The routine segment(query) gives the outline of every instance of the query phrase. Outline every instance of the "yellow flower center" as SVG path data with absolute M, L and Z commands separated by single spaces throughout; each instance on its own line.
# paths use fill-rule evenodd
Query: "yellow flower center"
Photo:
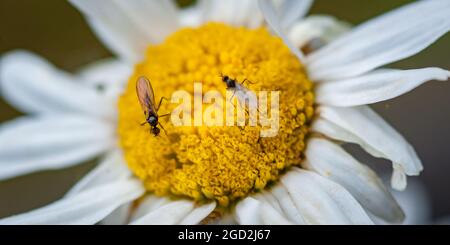
M 308 80 L 303 66 L 278 37 L 273 36 L 264 28 L 253 30 L 242 27 L 238 28 L 216 23 L 210 23 L 197 28 L 184 28 L 171 35 L 162 44 L 149 46 L 145 60 L 136 66 L 133 76 L 129 80 L 127 88 L 119 100 L 119 119 L 118 132 L 127 163 L 136 176 L 140 178 L 149 192 L 159 195 L 174 197 L 188 197 L 200 202 L 215 199 L 221 206 L 226 207 L 232 202 L 263 189 L 277 180 L 286 169 L 292 166 L 298 166 L 304 157 L 305 140 L 314 111 L 314 97 L 312 91 L 312 83 Z M 274 137 L 260 137 L 261 126 L 230 127 L 186 126 L 173 126 L 169 117 L 159 118 L 167 133 L 156 137 L 150 132 L 148 124 L 141 126 L 145 118 L 136 94 L 136 82 L 139 76 L 149 77 L 154 90 L 156 103 L 162 97 L 170 98 L 172 93 L 177 90 L 184 90 L 193 94 L 194 82 L 202 82 L 204 92 L 210 90 L 218 90 L 225 98 L 226 86 L 219 74 L 227 75 L 239 81 L 250 80 L 244 85 L 253 91 L 280 91 L 279 100 L 279 134 Z M 170 113 L 177 105 L 163 100 L 159 115 Z

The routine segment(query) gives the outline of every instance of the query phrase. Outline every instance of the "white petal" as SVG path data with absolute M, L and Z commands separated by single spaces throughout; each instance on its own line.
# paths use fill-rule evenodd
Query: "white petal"
M 194 207 L 194 203 L 191 201 L 182 200 L 178 201 L 173 201 L 158 208 L 152 211 L 131 223 L 133 225 L 172 225 L 177 224 L 183 220 L 183 218 L 193 211 Z
M 66 194 L 66 197 L 75 195 L 80 192 L 92 188 L 94 188 L 107 183 L 125 179 L 131 177 L 132 175 L 125 163 L 122 153 L 119 149 L 115 149 L 107 154 L 97 167 L 92 170 L 72 187 Z M 122 205 L 115 210 L 101 221 L 101 224 L 108 225 L 116 225 L 118 224 L 123 225 L 127 223 L 129 218 L 133 201 Z
M 158 197 L 154 195 L 147 195 L 141 200 L 140 200 L 138 205 L 134 211 L 132 213 L 131 221 L 134 221 L 139 219 L 145 215 L 171 202 L 171 200 L 167 198 L 159 197 Z
M 267 203 L 263 202 L 260 209 L 261 209 L 261 216 L 262 224 L 271 225 L 294 225 L 294 224 L 281 214 L 274 208 Z
M 62 115 L 49 115 L 45 116 L 20 118 L 4 124 L 0 125 L 0 179 L 5 179 L 37 171 L 48 169 L 58 169 L 71 166 L 94 157 L 113 147 L 115 142 L 114 137 L 114 129 L 112 124 L 102 121 L 78 115 Z
M 297 208 L 285 186 L 281 185 L 277 185 L 269 191 L 270 194 L 276 198 L 281 208 L 286 216 L 291 221 L 295 224 L 301 225 L 306 224 L 306 222 Z M 265 197 L 269 196 L 269 194 L 266 194 Z
M 313 51 L 327 44 L 341 35 L 350 30 L 350 24 L 338 20 L 331 16 L 321 15 L 314 15 L 306 18 L 293 24 L 288 33 L 288 37 L 296 47 L 300 47 L 301 48 L 307 45 L 309 50 Z
M 405 173 L 404 169 L 401 165 L 397 164 L 393 164 L 393 172 L 391 178 L 391 185 L 393 189 L 400 190 L 404 190 L 407 186 L 407 177 Z
M 66 193 L 66 196 L 71 196 L 81 191 L 92 188 L 111 182 L 128 178 L 132 175 L 123 158 L 122 152 L 118 149 L 116 149 L 107 154 L 97 167 L 96 167 L 85 176 L 74 186 Z
M 280 23 L 280 19 L 277 15 L 275 8 L 271 0 L 258 0 L 258 2 L 260 9 L 263 14 L 264 17 L 268 24 L 272 29 L 284 42 L 289 48 L 297 57 L 300 61 L 304 61 L 304 56 L 300 50 L 295 46 L 290 41 L 285 34 Z
M 262 224 L 260 214 L 261 216 L 260 210 L 261 202 L 251 197 L 248 197 L 243 200 L 238 202 L 235 213 L 235 218 L 239 224 L 244 225 L 258 225 Z
M 431 0 L 429 1 L 420 1 L 398 9 L 367 22 L 359 26 L 352 31 L 307 57 L 307 63 L 310 78 L 314 80 L 332 80 L 346 78 L 358 75 L 378 67 L 416 54 L 434 42 L 439 38 L 450 30 L 450 20 L 447 15 L 450 11 L 450 2 L 445 0 Z
M 306 151 L 307 160 L 301 165 L 304 167 L 336 182 L 348 190 L 361 204 L 367 210 L 389 222 L 401 222 L 404 218 L 404 214 L 391 194 L 387 191 L 382 182 L 372 170 L 366 166 L 361 164 L 349 154 L 340 147 L 333 143 L 327 140 L 316 138 L 312 138 L 308 143 L 308 147 Z
M 422 68 L 424 69 L 404 70 L 384 70 L 376 71 L 358 77 L 347 79 L 323 83 L 319 83 L 316 90 L 317 102 L 321 104 L 336 106 L 354 106 L 375 103 L 393 98 L 408 92 L 428 81 L 435 80 L 446 81 L 450 76 L 450 72 L 439 68 Z
M 115 118 L 116 111 L 112 100 L 100 94 L 95 90 L 83 85 L 79 79 L 54 67 L 46 61 L 31 53 L 20 51 L 14 51 L 3 56 L 0 62 L 0 90 L 4 98 L 11 104 L 24 112 L 33 113 L 74 112 L 80 112 L 111 119 Z
M 146 198 L 142 204 L 139 207 L 137 211 L 133 216 L 135 218 L 131 224 L 136 225 L 173 225 L 177 224 L 184 225 L 192 225 L 200 223 L 205 218 L 215 209 L 217 203 L 213 202 L 198 206 L 191 201 L 184 200 L 172 201 L 166 198 L 161 198 L 154 196 L 146 197 Z
M 204 10 L 202 8 L 203 4 L 197 4 L 195 5 L 190 7 L 184 8 L 179 10 L 179 15 L 180 25 L 183 26 L 193 27 L 197 27 L 201 25 L 204 17 L 202 14 Z
M 366 106 L 362 106 L 346 108 L 342 107 L 331 107 L 323 106 L 318 109 L 320 117 L 313 123 L 313 130 L 334 139 L 358 144 L 369 153 L 376 157 L 381 157 L 392 161 L 396 176 L 402 176 L 403 174 L 412 175 L 418 175 L 423 169 L 421 162 L 411 145 L 394 129 L 372 110 Z M 397 189 L 405 189 L 400 185 L 392 185 Z M 400 183 L 396 177 L 391 184 Z
M 133 67 L 124 62 L 120 61 L 116 59 L 106 59 L 104 60 L 98 61 L 83 67 L 80 70 L 77 75 L 82 79 L 85 84 L 99 91 L 103 95 L 107 97 L 111 100 L 114 105 L 117 105 L 119 96 L 122 94 L 125 89 L 133 71 Z
M 216 202 L 213 202 L 206 204 L 196 207 L 185 217 L 179 222 L 176 224 L 185 225 L 196 225 L 198 224 L 210 214 L 216 207 Z
M 126 225 L 129 221 L 130 216 L 133 206 L 134 201 L 130 201 L 130 202 L 124 204 L 117 208 L 103 219 L 101 220 L 100 224 L 105 225 Z
M 258 200 L 263 201 L 268 204 L 281 214 L 286 214 L 283 210 L 283 209 L 278 200 L 273 194 L 273 189 L 277 188 L 275 187 L 274 187 L 270 189 L 262 192 L 261 194 L 256 196 Z M 284 187 L 281 185 L 277 185 L 277 187 Z M 286 192 L 285 192 L 286 194 L 288 193 Z
M 284 30 L 288 29 L 290 27 L 297 21 L 306 15 L 310 8 L 313 2 L 313 0 L 284 0 L 281 6 L 281 8 L 279 12 L 279 17 L 281 21 L 281 25 Z
M 221 219 L 219 219 L 214 220 L 210 223 L 207 224 L 218 225 L 238 225 L 237 221 L 235 219 L 234 215 L 233 215 L 229 213 L 225 213 L 224 215 L 219 218 Z
M 94 224 L 98 222 L 115 209 L 121 205 L 140 196 L 144 193 L 144 189 L 138 180 L 122 180 L 87 190 L 70 197 L 64 198 L 49 205 L 29 212 L 0 220 L 0 224 L 25 224 L 29 225 L 34 224 L 65 224 L 69 225 L 82 224 Z
M 281 178 L 281 182 L 287 189 L 298 210 L 305 220 L 307 224 L 372 224 L 372 222 L 357 201 L 341 186 L 323 177 L 314 173 L 296 168 L 293 169 Z
M 403 224 L 413 225 L 422 224 L 426 224 L 431 221 L 432 215 L 431 199 L 427 192 L 427 190 L 423 183 L 417 178 L 412 178 L 405 191 L 399 192 L 393 192 L 394 196 L 406 214 L 406 218 Z
M 244 225 L 289 225 L 293 223 L 288 220 L 273 207 L 263 199 L 256 199 L 252 197 L 248 197 L 243 200 L 238 202 L 235 215 L 237 220 L 239 224 Z
M 409 182 L 407 188 L 403 191 L 399 192 L 394 190 L 393 194 L 398 203 L 405 212 L 405 219 L 402 225 L 420 225 L 431 224 L 432 218 L 431 212 L 432 210 L 429 196 L 425 187 L 418 178 L 412 178 Z M 375 223 L 384 225 L 389 224 L 382 220 L 376 217 L 372 217 Z
M 107 59 L 95 62 L 84 67 L 79 71 L 77 75 L 87 84 L 95 88 L 102 88 L 103 93 L 114 98 L 123 91 L 133 71 L 133 67 L 124 62 L 120 61 L 116 59 Z
M 146 48 L 151 44 L 163 41 L 165 37 L 174 31 L 178 28 L 177 11 L 176 7 L 172 1 L 148 0 L 130 0 L 126 1 L 118 0 L 111 0 L 107 1 L 99 0 L 70 0 L 70 2 L 78 8 L 85 15 L 88 22 L 99 37 L 110 48 L 120 57 L 131 62 L 136 62 L 143 58 Z
M 204 0 L 199 2 L 199 6 L 202 10 L 203 22 L 213 21 L 226 23 L 231 25 L 240 26 L 246 26 L 252 28 L 260 27 L 263 22 L 263 17 L 258 8 L 256 1 L 252 0 L 225 0 L 227 1 L 219 0 Z

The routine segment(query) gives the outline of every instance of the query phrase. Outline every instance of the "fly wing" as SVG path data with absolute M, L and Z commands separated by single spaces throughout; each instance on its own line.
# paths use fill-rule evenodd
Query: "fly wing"
M 236 92 L 235 94 L 237 98 L 241 105 L 241 106 L 245 107 L 246 105 L 247 102 L 249 107 L 249 108 L 253 109 L 258 110 L 258 105 L 257 98 L 253 91 L 250 90 L 243 85 L 242 85 L 238 83 L 236 85 Z
M 146 116 L 150 114 L 156 114 L 155 103 L 154 92 L 150 82 L 146 77 L 142 76 L 138 78 L 136 85 L 136 90 L 139 101 L 142 108 Z

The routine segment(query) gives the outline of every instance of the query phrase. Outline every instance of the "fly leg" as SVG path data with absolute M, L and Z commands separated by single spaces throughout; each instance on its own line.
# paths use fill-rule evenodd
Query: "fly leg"
M 229 102 L 231 103 L 234 96 L 235 96 L 236 90 L 235 88 L 232 95 L 230 98 Z
M 163 97 L 161 97 L 157 107 L 156 110 L 156 112 L 158 112 L 162 103 L 163 100 L 169 100 L 167 98 Z
M 158 124 L 163 130 L 166 136 L 168 136 L 166 130 L 165 129 L 159 121 Z
M 246 82 L 250 84 L 254 84 L 256 83 L 249 81 L 251 80 L 245 79 L 241 82 L 241 85 L 244 85 L 245 81 Z

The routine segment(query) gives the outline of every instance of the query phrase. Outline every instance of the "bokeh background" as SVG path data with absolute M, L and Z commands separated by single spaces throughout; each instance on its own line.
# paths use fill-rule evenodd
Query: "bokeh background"
M 95 60 L 112 56 L 110 52 L 98 41 L 81 16 L 66 0 L 0 0 L 0 55 L 11 50 L 24 49 L 32 51 L 46 58 L 60 68 L 73 72 L 83 65 Z M 404 135 L 415 148 L 426 168 L 418 179 L 424 184 L 429 197 L 434 218 L 450 215 L 450 140 L 450 82 L 430 82 L 409 93 L 393 100 L 373 105 L 374 109 Z M 45 171 L 0 182 L 0 218 L 42 206 L 60 198 L 74 183 L 95 166 L 95 159 L 89 162 L 63 170 Z M 355 25 L 387 11 L 413 1 L 407 0 L 371 0 L 367 1 L 355 0 L 317 0 L 310 11 L 314 14 L 330 14 Z M 416 68 L 434 66 L 450 69 L 450 33 L 420 54 L 389 66 L 397 68 Z M 355 152 L 361 161 L 367 162 L 378 171 L 390 173 L 390 165 L 386 161 L 370 157 L 355 146 L 349 146 L 349 151 Z M 0 123 L 21 115 L 21 113 L 10 106 L 0 98 Z M 185 4 L 190 0 L 178 2 Z

